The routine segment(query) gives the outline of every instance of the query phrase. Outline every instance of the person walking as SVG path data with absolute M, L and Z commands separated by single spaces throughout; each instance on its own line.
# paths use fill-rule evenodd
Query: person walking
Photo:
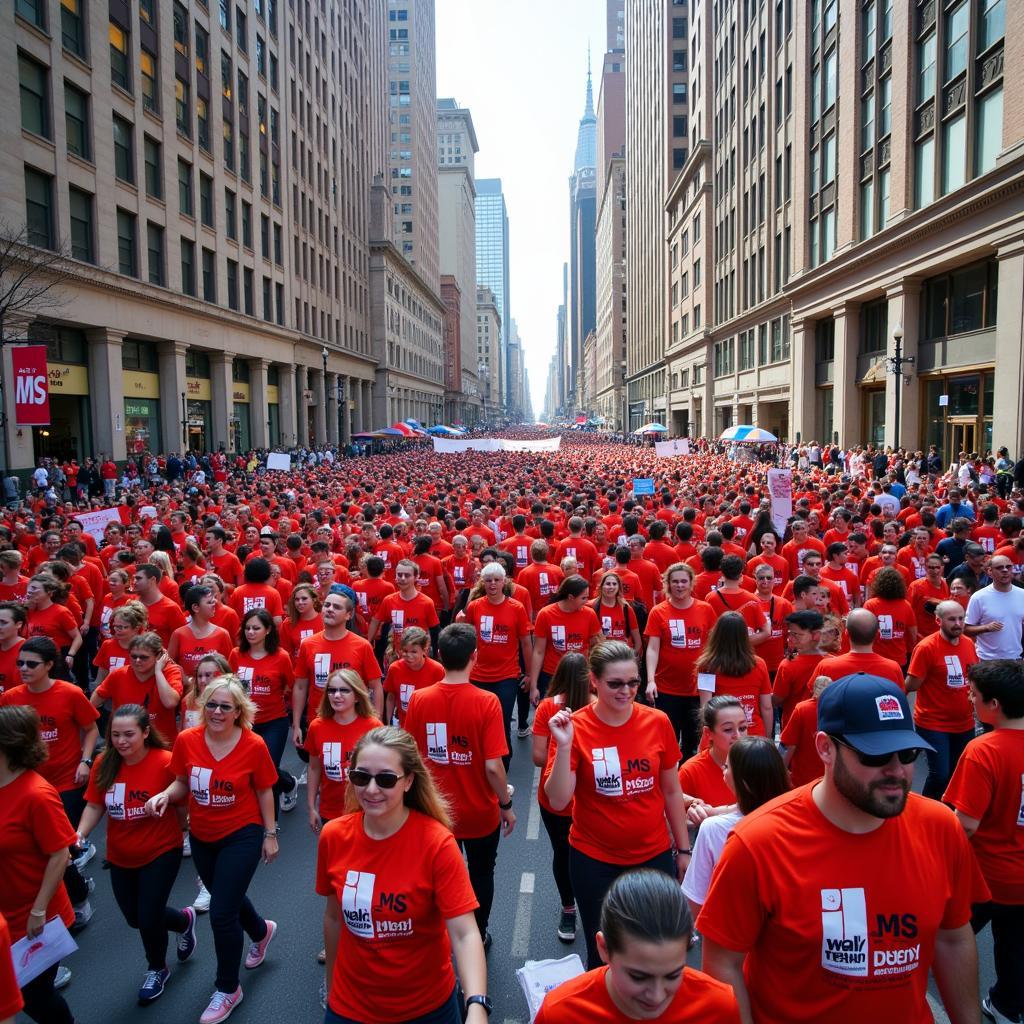
M 965 622 L 966 636 L 976 639 L 977 652 L 980 660 L 1017 659 L 1021 657 L 1024 634 L 1024 589 L 1013 584 L 1014 563 L 1007 555 L 999 554 L 990 558 L 989 569 L 993 580 L 991 584 L 972 594 L 969 600 Z

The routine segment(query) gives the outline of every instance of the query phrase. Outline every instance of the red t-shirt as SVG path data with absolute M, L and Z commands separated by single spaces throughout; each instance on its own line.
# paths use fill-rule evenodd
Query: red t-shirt
M 216 612 L 210 621 L 227 631 L 233 642 L 236 642 L 240 632 L 240 619 L 236 612 L 228 605 L 219 602 Z
M 0 913 L 0 1019 L 14 1018 L 23 1008 L 24 1003 L 15 973 L 11 951 L 11 935 L 5 918 Z
M 892 682 L 901 689 L 905 689 L 903 673 L 901 665 L 891 659 L 875 652 L 859 653 L 850 651 L 845 654 L 824 657 L 817 667 L 817 675 L 827 676 L 835 681 L 848 675 L 863 673 L 878 676 Z
M 562 656 L 567 652 L 587 653 L 593 638 L 601 636 L 600 623 L 592 608 L 585 606 L 576 612 L 566 613 L 555 603 L 541 608 L 537 615 L 534 628 L 536 639 L 546 641 L 542 671 L 553 675 Z
M 773 702 L 781 706 L 784 719 L 789 718 L 797 704 L 811 697 L 814 681 L 820 673 L 818 667 L 823 658 L 822 653 L 797 655 L 793 660 L 786 660 L 781 663 L 776 674 L 773 687 Z
M 872 597 L 866 601 L 864 607 L 878 616 L 879 626 L 873 649 L 877 653 L 889 658 L 901 665 L 905 664 L 909 651 L 907 628 L 915 624 L 915 613 L 906 599 L 891 600 Z
M 590 857 L 611 864 L 627 865 L 645 862 L 670 849 L 671 843 L 665 817 L 665 805 L 660 773 L 675 769 L 681 755 L 673 727 L 665 713 L 644 705 L 634 704 L 630 719 L 620 726 L 610 726 L 599 718 L 593 705 L 573 713 L 574 736 L 570 754 L 570 769 L 576 773 L 570 845 Z
M 36 771 L 60 792 L 75 788 L 75 776 L 81 757 L 81 733 L 91 727 L 100 715 L 77 686 L 62 680 L 55 680 L 47 690 L 35 694 L 24 683 L 0 694 L 0 706 L 20 705 L 33 707 L 40 718 L 40 737 L 46 746 L 48 757 Z
M 1024 779 L 1024 731 L 1009 729 L 997 729 L 971 741 L 962 755 L 942 800 L 967 816 L 980 822 L 970 842 L 996 903 L 1017 905 L 1024 904 L 1024 804 L 1021 784 Z
M 530 549 L 533 542 L 532 538 L 526 536 L 515 535 L 501 542 L 498 546 L 500 550 L 511 553 L 513 556 L 516 579 L 521 570 L 530 564 Z
M 754 557 L 747 563 L 746 571 L 751 577 L 756 571 L 757 566 L 763 564 L 771 567 L 774 573 L 773 591 L 779 595 L 789 581 L 790 577 L 789 562 L 779 554 L 770 556 L 762 554 Z
M 456 987 L 446 921 L 474 911 L 478 906 L 461 853 L 451 833 L 438 822 L 413 810 L 398 832 L 384 840 L 371 839 L 365 832 L 362 813 L 350 814 L 325 824 L 318 840 L 316 890 L 321 896 L 333 896 L 340 906 L 341 924 L 333 974 L 329 981 L 328 1007 L 336 1014 L 354 1019 L 390 1024 L 417 1018 L 440 1006 Z
M 413 671 L 404 658 L 397 658 L 390 666 L 383 684 L 384 692 L 391 695 L 395 702 L 395 713 L 399 726 L 404 728 L 410 698 L 415 691 L 429 686 L 443 679 L 445 674 L 443 666 L 433 659 L 425 656 L 423 664 L 418 671 Z
M 591 606 L 598 617 L 602 634 L 604 638 L 623 641 L 632 645 L 632 631 L 638 628 L 638 622 L 632 605 L 625 603 L 608 606 L 599 601 Z
M 645 631 L 645 637 L 659 637 L 660 643 L 655 680 L 658 690 L 668 694 L 682 696 L 697 696 L 697 690 L 694 666 L 716 621 L 715 613 L 705 602 L 694 599 L 688 609 L 678 609 L 667 600 L 659 603 L 650 613 Z
M 307 680 L 307 713 L 310 718 L 316 715 L 327 679 L 332 672 L 347 668 L 353 668 L 365 683 L 382 678 L 382 673 L 369 641 L 348 630 L 344 637 L 338 640 L 328 640 L 322 632 L 302 641 L 294 669 L 294 678 Z
M 116 639 L 112 638 L 103 641 L 91 663 L 99 669 L 105 669 L 109 672 L 128 664 L 129 658 L 129 650 L 121 645 Z
M 460 838 L 479 838 L 493 833 L 500 823 L 498 799 L 487 778 L 484 762 L 499 758 L 509 753 L 504 733 L 501 705 L 495 695 L 472 685 L 440 682 L 432 686 L 415 691 L 410 699 L 404 727 L 415 738 L 439 788 L 450 802 L 454 834 Z
M 613 1002 L 608 992 L 607 965 L 570 979 L 548 992 L 533 1024 L 578 1024 L 582 1021 L 592 1024 L 621 1024 L 629 1020 Z M 738 1005 L 731 988 L 694 968 L 686 967 L 682 982 L 670 1003 L 656 1020 L 662 1024 L 739 1024 L 740 1018 Z
M 770 672 L 776 671 L 785 657 L 786 643 L 786 617 L 793 612 L 793 606 L 788 600 L 774 595 L 768 602 L 758 600 L 761 610 L 770 623 L 771 631 L 770 639 L 764 641 L 756 648 L 757 654 L 765 660 Z
M 258 804 L 257 791 L 271 788 L 277 780 L 278 774 L 264 740 L 249 729 L 242 729 L 236 747 L 223 758 L 217 761 L 207 745 L 204 726 L 183 730 L 175 741 L 172 753 L 171 768 L 175 776 L 184 780 L 189 786 L 189 815 L 190 831 L 200 840 L 211 844 L 250 824 L 260 825 L 263 821 Z
M 551 742 L 549 723 L 552 716 L 564 706 L 564 694 L 553 697 L 544 697 L 536 708 L 532 729 L 533 737 L 545 737 L 547 741 L 546 763 L 542 768 L 537 792 L 538 804 L 550 813 L 568 818 L 572 816 L 573 802 L 572 798 L 566 807 L 559 811 L 554 810 L 544 790 L 544 785 L 551 772 L 557 750 L 556 745 Z
M 320 759 L 321 771 L 319 791 L 319 813 L 324 820 L 338 817 L 345 813 L 345 798 L 348 782 L 348 773 L 356 743 L 366 733 L 382 724 L 376 717 L 365 718 L 357 715 L 353 722 L 346 724 L 337 723 L 333 718 L 323 718 L 318 716 L 310 721 L 304 743 L 304 748 L 311 756 Z
M 29 914 L 39 891 L 50 856 L 75 842 L 76 834 L 68 819 L 58 793 L 51 784 L 35 771 L 26 770 L 0 790 L 0 861 L 4 866 L 4 882 L 0 889 L 0 911 L 9 923 L 12 939 L 16 941 L 24 937 Z M 58 916 L 68 927 L 74 923 L 74 912 L 61 879 L 47 907 L 46 920 Z
M 215 626 L 213 632 L 205 638 L 200 639 L 195 636 L 189 624 L 175 630 L 173 635 L 178 637 L 175 661 L 181 668 L 186 676 L 194 679 L 198 664 L 205 656 L 217 652 L 226 658 L 230 655 L 234 645 L 231 637 L 225 629 Z
M 221 578 L 228 587 L 235 587 L 243 581 L 243 568 L 236 555 L 229 551 L 217 556 L 208 556 L 208 561 L 212 572 Z
M 755 656 L 755 665 L 753 669 L 741 676 L 728 676 L 721 673 L 713 673 L 697 672 L 697 683 L 698 691 L 735 696 L 741 703 L 748 722 L 748 734 L 766 736 L 766 728 L 761 714 L 760 697 L 772 694 L 772 688 L 766 665 L 760 657 Z
M 600 565 L 600 560 L 597 549 L 591 541 L 584 537 L 576 537 L 568 536 L 558 543 L 553 561 L 559 565 L 564 558 L 571 557 L 576 559 L 580 575 L 589 582 Z
M 737 801 L 735 795 L 725 782 L 723 768 L 714 761 L 710 749 L 704 749 L 684 762 L 679 771 L 680 784 L 684 792 L 689 796 L 698 797 L 713 806 L 731 805 Z
M 815 738 L 817 731 L 817 700 L 812 698 L 798 703 L 791 714 L 785 720 L 779 741 L 787 748 L 793 748 L 793 754 L 789 766 L 790 779 L 794 787 L 804 785 L 823 777 L 823 766 L 815 746 Z
M 288 618 L 284 619 L 279 628 L 280 648 L 288 653 L 294 662 L 297 657 L 301 642 L 323 630 L 322 616 L 318 612 L 315 617 L 309 620 L 299 620 L 293 625 Z
M 169 749 L 149 748 L 140 763 L 131 766 L 123 762 L 112 786 L 103 792 L 97 787 L 97 774 L 104 755 L 100 755 L 93 767 L 85 796 L 88 802 L 105 808 L 108 822 L 106 832 L 106 856 L 110 863 L 122 868 L 140 868 L 164 853 L 182 846 L 182 834 L 177 815 L 169 810 L 160 818 L 147 816 L 144 808 L 148 799 L 167 788 L 174 780 Z
M 158 633 L 165 648 L 169 645 L 171 636 L 174 631 L 186 623 L 186 619 L 182 609 L 174 602 L 165 596 L 151 605 L 145 606 L 149 623 L 149 629 Z
M 75 617 L 66 606 L 52 603 L 48 608 L 29 611 L 25 631 L 27 640 L 41 635 L 48 637 L 61 649 L 69 647 L 72 643 L 78 627 Z
M 170 708 L 164 706 L 159 694 L 155 674 L 146 681 L 140 680 L 130 663 L 110 671 L 95 691 L 105 700 L 110 700 L 112 711 L 125 704 L 136 703 L 149 710 L 152 724 L 168 742 L 173 741 L 178 732 L 176 720 L 177 706 Z M 164 668 L 164 675 L 168 683 L 180 696 L 184 691 L 181 670 L 174 662 L 168 662 Z
M 397 640 L 406 628 L 417 626 L 428 631 L 439 623 L 436 606 L 432 600 L 424 594 L 418 593 L 410 600 L 404 599 L 398 591 L 382 598 L 374 617 L 378 622 L 390 624 L 392 637 Z
M 494 604 L 485 596 L 469 602 L 464 613 L 466 621 L 476 628 L 478 643 L 477 653 L 478 659 L 473 671 L 474 681 L 495 682 L 511 678 L 518 679 L 522 674 L 520 663 L 520 640 L 534 631 L 524 606 L 514 599 L 504 598 L 500 603 Z
M 283 605 L 280 593 L 275 588 L 265 584 L 249 583 L 244 583 L 233 591 L 228 600 L 229 605 L 236 613 L 240 622 L 245 613 L 255 608 L 265 608 L 271 616 L 277 619 L 283 618 Z
M 917 692 L 914 708 L 914 722 L 917 727 L 944 732 L 959 733 L 974 730 L 974 715 L 969 693 L 967 674 L 969 667 L 978 661 L 974 641 L 969 637 L 961 636 L 957 645 L 950 644 L 940 631 L 920 641 L 914 649 L 907 674 L 924 679 Z
M 20 673 L 16 664 L 19 650 L 25 641 L 19 637 L 10 649 L 5 651 L 0 648 L 0 694 L 16 686 L 21 685 Z
M 27 589 L 30 578 L 19 574 L 15 584 L 6 584 L 0 580 L 0 601 L 24 601 L 26 596 Z
M 564 575 L 559 567 L 548 562 L 540 563 L 533 562 L 522 570 L 516 581 L 530 592 L 532 606 L 535 610 L 541 608 L 548 604 L 552 596 L 556 593 Z
M 279 648 L 276 652 L 257 659 L 234 648 L 229 655 L 229 663 L 232 669 L 239 677 L 257 708 L 255 723 L 272 721 L 286 716 L 285 694 L 292 688 L 294 677 L 291 659 L 285 650 Z
M 416 556 L 411 560 L 418 566 L 417 588 L 434 603 L 436 610 L 441 608 L 441 596 L 437 581 L 437 577 L 443 577 L 443 570 L 440 560 L 432 555 L 425 554 Z
M 442 566 L 446 573 L 451 579 L 457 591 L 461 592 L 473 584 L 475 576 L 473 559 L 468 556 L 461 559 L 452 554 L 442 560 Z
M 925 998 L 937 931 L 962 927 L 971 918 L 971 903 L 985 901 L 989 895 L 963 831 L 947 807 L 912 793 L 903 812 L 863 835 L 840 830 L 825 818 L 812 798 L 812 786 L 805 786 L 777 798 L 738 822 L 724 848 L 696 926 L 705 938 L 733 951 L 746 953 L 744 974 L 758 1024 L 798 1024 L 825 1021 L 835 1024 L 859 1024 L 872 1020 L 925 1024 L 933 1018 Z
M 355 591 L 359 610 L 367 620 L 375 616 L 384 598 L 396 592 L 395 585 L 382 578 L 355 579 L 351 587 Z

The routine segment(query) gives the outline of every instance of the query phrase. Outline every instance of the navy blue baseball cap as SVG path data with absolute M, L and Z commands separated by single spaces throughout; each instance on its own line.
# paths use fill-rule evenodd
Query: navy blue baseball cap
M 817 709 L 819 730 L 838 737 L 856 750 L 868 755 L 892 754 L 907 749 L 935 750 L 914 730 L 912 714 L 905 693 L 891 681 L 865 673 L 856 673 L 836 680 L 819 695 Z

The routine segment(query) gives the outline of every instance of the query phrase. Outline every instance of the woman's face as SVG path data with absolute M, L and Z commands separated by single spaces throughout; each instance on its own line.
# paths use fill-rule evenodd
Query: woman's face
M 670 1005 L 683 980 L 688 947 L 688 937 L 661 942 L 650 942 L 627 935 L 622 949 L 614 953 L 609 953 L 602 933 L 598 933 L 597 940 L 599 952 L 610 968 L 607 975 L 609 995 L 618 1008 L 629 1018 L 643 1020 L 657 1020 Z
M 43 585 L 35 581 L 31 581 L 28 585 L 26 592 L 26 603 L 30 609 L 36 609 L 45 605 L 48 600 L 48 595 Z
M 610 574 L 604 577 L 601 584 L 601 597 L 609 601 L 613 601 L 618 595 L 620 590 L 620 582 L 617 576 Z
M 206 703 L 205 712 L 205 719 L 207 727 L 215 733 L 221 733 L 226 732 L 234 726 L 240 714 L 240 710 L 236 704 L 230 688 L 223 686 L 214 690 Z
M 620 710 L 628 708 L 633 703 L 641 683 L 638 665 L 630 659 L 611 663 L 605 667 L 600 677 L 592 676 L 599 702 L 609 708 Z
M 355 694 L 347 681 L 339 676 L 328 680 L 326 690 L 332 711 L 335 716 L 347 716 L 353 712 L 355 705 Z
M 419 644 L 410 644 L 402 649 L 402 656 L 409 668 L 414 671 L 421 669 L 426 659 L 426 648 Z
M 208 619 L 213 617 L 216 613 L 218 605 L 217 599 L 213 593 L 210 593 L 201 598 L 193 607 L 198 610 L 200 614 Z
M 410 789 L 413 783 L 413 776 L 404 775 L 401 760 L 397 752 L 389 748 L 373 744 L 364 747 L 360 752 L 357 764 L 353 766 L 364 770 L 375 776 L 379 773 L 389 772 L 398 777 L 397 784 L 391 788 L 382 788 L 375 780 L 371 780 L 367 786 L 356 786 L 352 784 L 358 803 L 366 815 L 373 818 L 383 818 L 398 812 L 403 802 L 405 793 Z
M 250 647 L 264 644 L 268 633 L 267 627 L 262 623 L 258 617 L 252 616 L 246 620 L 244 627 L 245 635 Z
M 108 575 L 108 584 L 111 594 L 119 596 L 124 593 L 126 586 L 124 578 L 120 573 L 116 573 Z
M 150 677 L 154 672 L 157 659 L 157 655 L 148 649 L 143 647 L 138 647 L 131 651 L 129 656 L 135 675 L 140 679 L 145 679 Z
M 0 611 L 0 643 L 5 643 L 13 641 L 18 636 L 18 625 L 11 611 L 6 608 Z
M 721 755 L 725 755 L 734 743 L 747 734 L 748 724 L 745 713 L 742 708 L 726 708 L 719 712 L 715 726 L 711 731 L 711 742 L 715 748 Z
M 113 617 L 110 626 L 111 633 L 116 639 L 123 643 L 136 634 L 135 628 L 126 620 L 122 617 Z
M 677 600 L 682 600 L 689 596 L 692 584 L 689 574 L 680 570 L 671 574 L 668 583 L 670 598 Z
M 149 729 L 142 730 L 137 721 L 131 716 L 115 717 L 111 722 L 111 742 L 121 757 L 127 759 L 141 753 L 145 745 L 145 741 L 149 734 Z
M 307 591 L 301 590 L 293 594 L 293 601 L 295 609 L 300 618 L 315 615 L 313 600 L 311 594 Z
M 196 675 L 197 688 L 201 693 L 209 683 L 214 679 L 223 674 L 215 663 L 208 661 L 201 661 L 197 668 Z

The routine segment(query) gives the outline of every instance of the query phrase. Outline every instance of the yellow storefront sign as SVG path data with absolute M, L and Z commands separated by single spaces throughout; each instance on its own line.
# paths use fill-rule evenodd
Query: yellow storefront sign
M 211 401 L 211 391 L 210 380 L 206 378 L 198 378 L 188 377 L 186 380 L 186 389 L 188 400 L 205 401 Z
M 279 391 L 277 385 L 267 385 L 266 390 L 266 400 L 268 405 L 279 404 Z
M 50 393 L 61 395 L 87 395 L 89 391 L 88 370 L 85 366 L 48 362 L 47 366 L 48 384 Z
M 132 397 L 157 399 L 160 397 L 159 376 L 154 373 L 125 370 L 123 374 L 123 392 L 126 399 Z

